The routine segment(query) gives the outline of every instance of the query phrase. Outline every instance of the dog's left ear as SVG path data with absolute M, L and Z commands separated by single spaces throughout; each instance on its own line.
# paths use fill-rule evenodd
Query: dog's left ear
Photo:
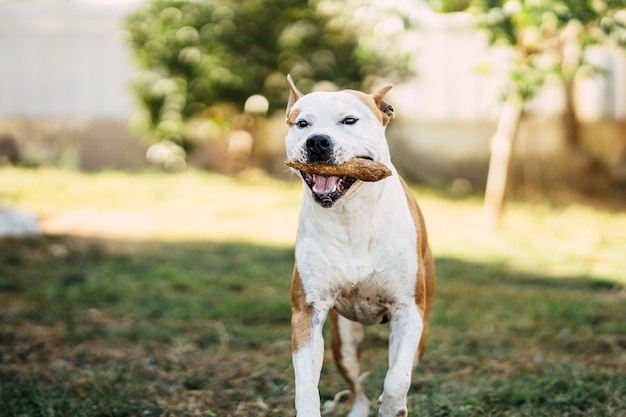
M 377 107 L 384 113 L 387 117 L 384 124 L 386 125 L 388 123 L 389 119 L 393 119 L 395 116 L 395 111 L 392 105 L 385 101 L 384 102 L 384 97 L 389 90 L 394 86 L 388 85 L 381 88 L 372 94 L 371 95 L 375 102 Z
M 303 95 L 297 88 L 290 74 L 288 74 L 287 77 L 288 85 L 289 83 L 290 93 L 288 103 L 286 111 L 287 116 L 288 116 L 291 110 L 291 109 L 298 99 L 300 99 Z

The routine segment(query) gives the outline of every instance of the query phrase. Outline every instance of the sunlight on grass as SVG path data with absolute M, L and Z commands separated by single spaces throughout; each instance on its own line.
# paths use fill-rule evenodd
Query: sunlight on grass
M 7 184 L 0 189 L 0 201 L 32 210 L 40 216 L 42 229 L 47 233 L 113 237 L 129 239 L 184 240 L 237 240 L 285 244 L 293 241 L 296 229 L 299 188 L 299 183 L 285 183 L 263 177 L 253 177 L 236 180 L 222 176 L 192 171 L 182 174 L 166 174 L 155 172 L 139 174 L 126 174 L 115 172 L 106 172 L 95 174 L 82 174 L 50 169 L 36 170 L 2 169 L 0 173 L 0 184 Z
M 50 169 L 32 170 L 5 168 L 0 170 L 0 202 L 32 210 L 40 216 L 42 228 L 46 233 L 112 237 L 135 240 L 179 241 L 184 240 L 241 241 L 294 246 L 301 189 L 298 179 L 284 182 L 257 175 L 237 179 L 196 171 L 174 174 L 154 172 L 135 174 L 112 172 L 89 174 Z M 475 197 L 462 200 L 447 199 L 429 190 L 416 189 L 416 194 L 425 214 L 430 238 L 436 256 L 453 256 L 475 261 L 501 263 L 506 268 L 528 272 L 537 271 L 557 277 L 591 277 L 626 282 L 626 212 L 609 212 L 576 205 L 554 208 L 547 205 L 516 203 L 508 205 L 502 232 L 495 235 L 482 235 L 480 231 L 481 201 Z
M 508 268 L 526 272 L 537 271 L 557 277 L 579 276 L 603 278 L 625 282 L 626 260 L 626 213 L 615 213 L 599 211 L 592 208 L 573 205 L 562 209 L 517 203 L 509 204 L 501 233 L 493 235 L 483 235 L 479 229 L 482 207 L 480 202 L 451 202 L 422 199 L 429 227 L 429 237 L 433 243 L 434 251 L 440 255 L 449 255 L 479 261 L 502 263 Z

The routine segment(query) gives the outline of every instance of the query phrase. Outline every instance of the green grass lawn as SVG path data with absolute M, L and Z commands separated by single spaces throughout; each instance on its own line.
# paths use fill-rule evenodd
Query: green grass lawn
M 156 173 L 127 174 L 117 173 L 82 174 L 55 170 L 29 170 L 0 168 L 0 201 L 39 213 L 46 235 L 36 238 L 0 239 L 0 416 L 293 416 L 293 373 L 290 362 L 289 287 L 300 193 L 298 181 L 286 183 L 256 176 L 237 180 L 196 172 L 172 175 Z M 415 373 L 410 396 L 410 416 L 626 416 L 626 212 L 596 210 L 582 205 L 509 204 L 502 233 L 488 237 L 479 233 L 480 201 L 474 198 L 450 199 L 429 190 L 415 189 L 426 216 L 438 270 L 438 284 L 428 351 Z M 363 365 L 368 396 L 374 401 L 380 392 L 386 368 L 386 325 L 367 328 Z M 346 387 L 327 357 L 320 385 L 324 402 Z M 329 416 L 344 415 L 344 401 Z

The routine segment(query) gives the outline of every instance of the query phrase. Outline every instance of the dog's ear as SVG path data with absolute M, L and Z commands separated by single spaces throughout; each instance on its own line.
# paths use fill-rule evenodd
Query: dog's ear
M 291 110 L 291 109 L 298 99 L 300 99 L 303 95 L 297 88 L 290 74 L 288 74 L 287 77 L 288 85 L 289 83 L 290 93 L 286 112 L 287 116 L 288 116 Z
M 395 116 L 395 111 L 392 105 L 385 101 L 384 102 L 384 97 L 389 90 L 394 86 L 388 85 L 381 88 L 372 94 L 371 95 L 375 102 L 377 107 L 386 115 L 388 119 L 386 119 L 385 125 L 388 123 L 389 119 L 393 119 Z

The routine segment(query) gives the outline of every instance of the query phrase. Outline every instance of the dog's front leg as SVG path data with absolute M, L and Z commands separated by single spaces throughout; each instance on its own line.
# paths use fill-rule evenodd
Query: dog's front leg
M 296 268 L 292 282 L 291 300 L 292 304 L 292 358 L 295 376 L 295 404 L 298 417 L 320 417 L 320 400 L 318 388 L 324 353 L 324 343 L 322 329 L 330 308 L 330 304 L 307 302 L 305 292 Z
M 404 417 L 408 415 L 407 404 L 407 394 L 410 387 L 416 352 L 423 329 L 423 321 L 414 303 L 409 303 L 393 314 L 390 324 L 389 347 L 389 368 L 384 383 L 384 390 L 379 399 L 380 406 L 379 417 Z
M 313 314 L 313 317 L 300 317 L 295 320 L 295 326 L 311 327 L 311 335 L 309 342 L 293 350 L 292 358 L 295 375 L 295 404 L 298 417 L 320 417 L 320 400 L 318 388 L 324 353 L 324 344 L 322 332 L 322 324 L 325 317 Z M 315 324 L 311 326 L 311 323 L 319 320 L 321 324 Z

